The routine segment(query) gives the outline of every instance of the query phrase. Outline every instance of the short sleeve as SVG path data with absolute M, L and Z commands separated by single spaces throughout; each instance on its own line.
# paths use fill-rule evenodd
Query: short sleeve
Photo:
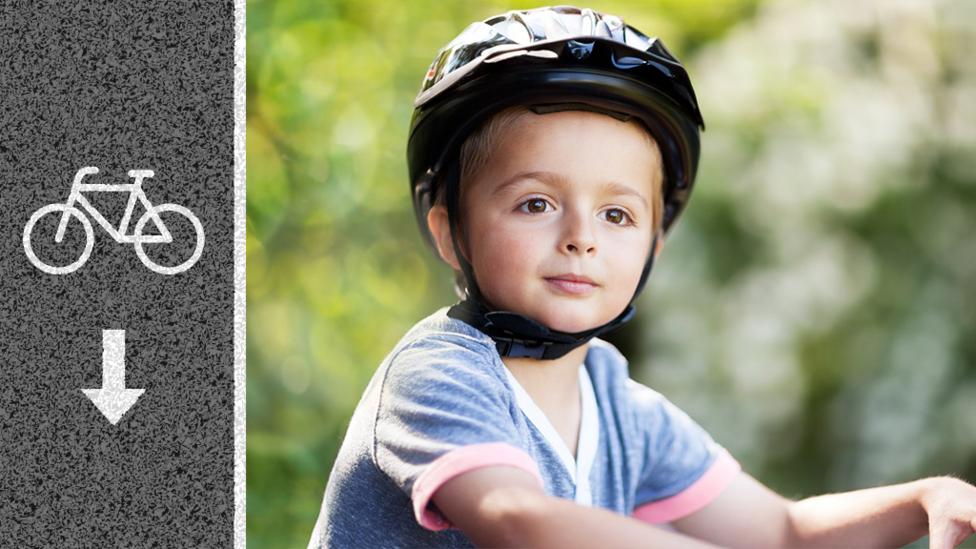
M 453 477 L 476 468 L 494 465 L 514 466 L 525 470 L 542 482 L 537 465 L 523 448 L 512 416 L 510 391 L 491 360 L 488 349 L 459 335 L 445 334 L 443 338 L 427 337 L 408 346 L 394 356 L 383 380 L 374 428 L 373 448 L 374 460 L 378 468 L 412 499 L 416 519 L 420 525 L 431 530 L 442 530 L 452 526 L 430 500 L 438 488 Z
M 628 380 L 628 387 L 643 442 L 643 466 L 638 483 L 634 516 L 644 521 L 657 524 L 670 522 L 696 512 L 712 501 L 728 486 L 741 470 L 739 463 L 700 426 L 685 413 L 659 393 L 632 380 Z

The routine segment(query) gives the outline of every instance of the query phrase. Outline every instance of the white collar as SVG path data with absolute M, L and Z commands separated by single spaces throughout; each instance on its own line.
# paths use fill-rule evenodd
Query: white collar
M 581 364 L 579 368 L 579 382 L 581 402 L 581 416 L 576 458 L 574 458 L 568 446 L 544 413 L 536 404 L 508 368 L 504 368 L 515 394 L 519 407 L 540 432 L 561 460 L 576 487 L 575 500 L 579 504 L 592 505 L 592 498 L 589 481 L 590 472 L 595 458 L 599 439 L 599 431 L 598 408 L 593 387 L 585 366 Z

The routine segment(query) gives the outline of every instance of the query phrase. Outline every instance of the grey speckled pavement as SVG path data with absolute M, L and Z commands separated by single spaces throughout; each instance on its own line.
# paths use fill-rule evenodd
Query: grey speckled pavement
M 40 2 L 13 0 L 0 6 L 0 547 L 233 547 L 235 539 L 235 148 L 235 1 L 201 2 L 180 1 Z M 96 167 L 82 175 L 85 188 L 74 184 L 80 169 Z M 117 231 L 133 198 L 124 232 Z

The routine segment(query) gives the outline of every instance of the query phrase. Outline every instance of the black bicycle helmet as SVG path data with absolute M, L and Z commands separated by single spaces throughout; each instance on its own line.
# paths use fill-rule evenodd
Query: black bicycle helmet
M 439 192 L 444 192 L 452 231 L 458 221 L 459 151 L 463 140 L 493 115 L 510 106 L 524 105 L 538 112 L 557 110 L 590 110 L 640 121 L 655 139 L 660 149 L 664 169 L 662 230 L 667 233 L 688 201 L 694 180 L 700 149 L 699 132 L 704 126 L 693 88 L 683 67 L 657 38 L 650 38 L 613 15 L 561 5 L 524 11 L 512 11 L 472 24 L 437 54 L 425 77 L 415 103 L 407 149 L 411 193 L 418 224 L 428 244 L 436 250 L 425 220 Z M 557 332 L 514 312 L 492 311 L 482 298 L 471 267 L 454 243 L 466 282 L 468 298 L 451 309 L 450 315 L 468 322 L 493 338 L 501 356 L 525 356 L 544 359 L 556 358 L 632 318 L 633 302 L 642 289 L 653 264 L 653 249 L 660 234 L 656 234 L 640 282 L 628 307 L 615 319 L 602 326 L 576 334 Z

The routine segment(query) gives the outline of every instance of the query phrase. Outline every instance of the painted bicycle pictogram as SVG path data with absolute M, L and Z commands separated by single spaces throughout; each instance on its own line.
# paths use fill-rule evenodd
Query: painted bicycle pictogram
M 200 258 L 204 245 L 204 231 L 199 219 L 188 209 L 180 205 L 169 203 L 154 206 L 147 198 L 142 187 L 143 180 L 154 176 L 153 170 L 131 170 L 126 173 L 135 180 L 128 184 L 85 184 L 81 182 L 85 176 L 99 173 L 98 167 L 82 167 L 76 174 L 66 203 L 49 204 L 34 212 L 25 226 L 23 237 L 24 248 L 30 262 L 41 271 L 51 274 L 68 274 L 80 268 L 90 257 L 94 243 L 94 233 L 92 224 L 86 214 L 96 221 L 118 243 L 131 243 L 143 264 L 154 272 L 171 275 L 186 271 Z M 52 213 L 61 216 L 55 236 L 56 244 L 63 241 L 70 217 L 74 217 L 80 221 L 86 235 L 84 250 L 80 258 L 67 265 L 59 266 L 46 263 L 37 257 L 31 243 L 33 229 L 41 218 Z M 174 240 L 159 214 L 165 212 L 171 212 L 186 217 L 194 228 L 196 241 L 192 254 L 189 258 L 175 266 L 159 265 L 146 254 L 144 246 L 148 244 L 169 244 Z M 130 192 L 126 208 L 118 229 L 114 228 L 106 219 L 84 196 L 84 192 Z M 126 234 L 138 199 L 146 210 L 136 224 L 132 234 Z M 160 234 L 142 234 L 149 220 L 154 223 Z

